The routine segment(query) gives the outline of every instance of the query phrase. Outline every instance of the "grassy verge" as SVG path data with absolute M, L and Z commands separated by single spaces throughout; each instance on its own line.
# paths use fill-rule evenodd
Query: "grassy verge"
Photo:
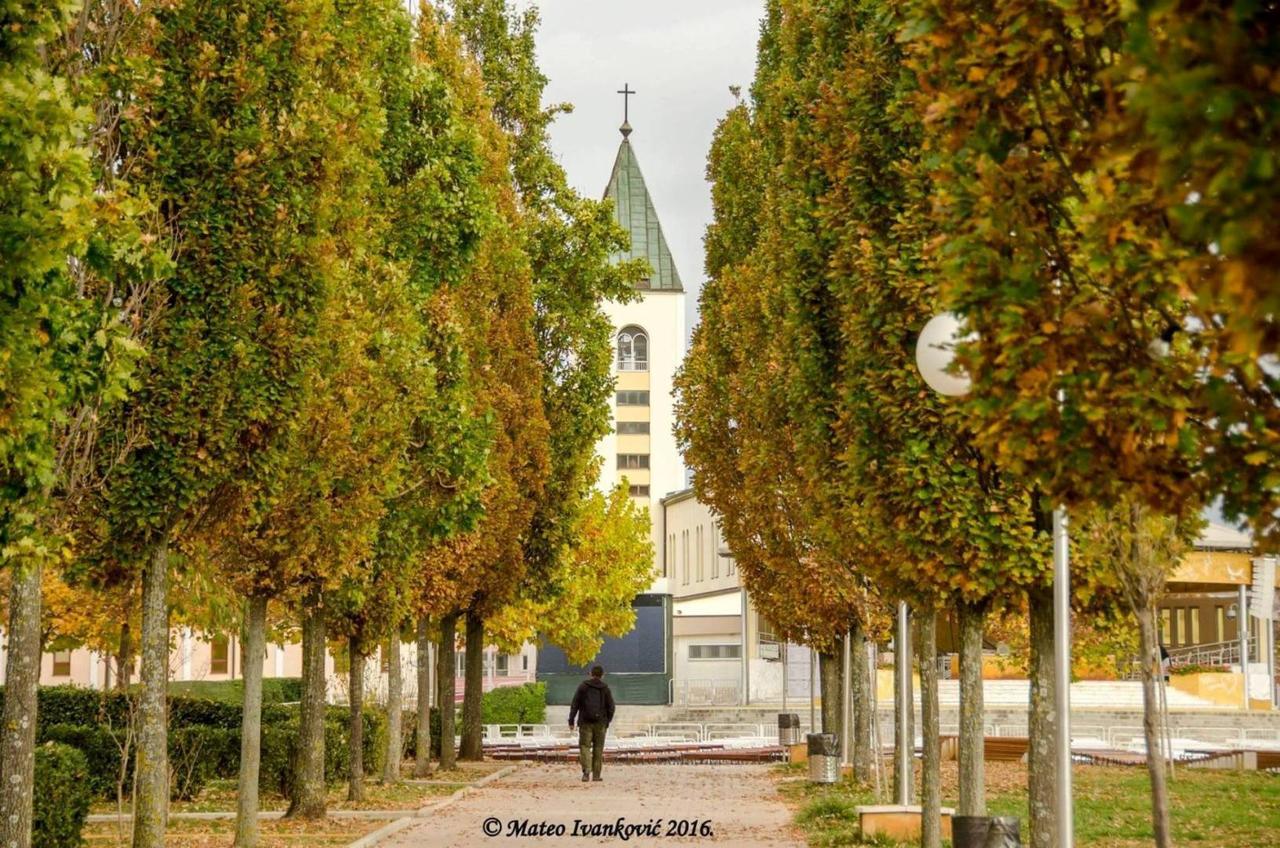
M 293 848 L 297 846 L 324 848 L 335 848 L 346 845 L 366 834 L 386 825 L 385 821 L 330 819 L 314 822 L 296 822 L 280 820 L 261 821 L 261 848 Z M 171 821 L 166 830 L 165 845 L 169 848 L 225 848 L 233 842 L 235 820 L 220 821 Z M 129 832 L 127 822 L 121 833 L 115 823 L 89 824 L 84 831 L 84 843 L 87 848 L 112 848 L 129 845 Z
M 1278 844 L 1280 831 L 1280 776 L 1262 773 L 1179 769 L 1171 786 L 1171 811 L 1174 841 L 1176 845 L 1221 848 L 1247 848 Z M 1093 848 L 1134 848 L 1151 845 L 1148 778 L 1143 768 L 1080 766 L 1074 771 L 1076 844 Z M 855 809 L 858 805 L 877 803 L 870 788 L 848 782 L 829 787 L 808 784 L 804 765 L 778 767 L 779 790 L 795 810 L 796 822 L 805 831 L 810 848 L 862 845 Z M 1027 839 L 1026 770 L 1023 764 L 993 763 L 987 764 L 988 814 L 1019 816 Z M 943 763 L 943 806 L 956 805 L 956 763 Z

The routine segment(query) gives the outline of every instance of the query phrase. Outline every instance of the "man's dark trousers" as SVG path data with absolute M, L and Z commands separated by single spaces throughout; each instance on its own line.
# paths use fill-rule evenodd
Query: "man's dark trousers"
M 604 746 L 607 727 L 607 722 L 579 722 L 579 756 L 583 774 L 590 772 L 593 778 L 600 779 L 602 770 Z

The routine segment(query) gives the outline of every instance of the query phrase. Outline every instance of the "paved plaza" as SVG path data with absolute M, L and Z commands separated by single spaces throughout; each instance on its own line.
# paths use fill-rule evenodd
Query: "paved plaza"
M 603 783 L 582 783 L 576 764 L 527 766 L 472 793 L 380 843 L 379 848 L 466 848 L 520 844 L 661 846 L 687 844 L 714 844 L 755 848 L 801 848 L 805 842 L 791 830 L 789 811 L 779 798 L 766 765 L 699 765 L 655 764 L 606 766 Z M 607 832 L 606 827 L 634 826 L 625 837 Z M 712 835 L 705 835 L 704 822 Z

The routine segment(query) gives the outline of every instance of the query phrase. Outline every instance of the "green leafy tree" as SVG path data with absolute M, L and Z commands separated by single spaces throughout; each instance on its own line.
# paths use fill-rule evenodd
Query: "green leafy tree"
M 82 251 L 90 220 L 91 169 L 82 134 L 89 117 L 69 96 L 66 80 L 49 73 L 42 55 L 71 17 L 72 4 L 14 3 L 4 9 L 5 43 L 0 55 L 0 168 L 3 175 L 0 205 L 0 332 L 5 344 L 0 354 L 0 557 L 12 574 L 10 582 L 6 692 L 0 736 L 0 769 L 6 777 L 5 792 L 0 793 L 0 838 L 7 844 L 25 848 L 31 844 L 36 698 L 39 676 L 42 569 L 50 562 L 57 563 L 61 553 L 34 533 L 32 507 L 52 486 L 56 459 L 53 423 L 73 401 L 68 389 L 81 369 L 76 350 L 84 341 L 78 332 L 78 299 L 67 267 L 69 258 Z
M 125 93 L 131 105 L 120 115 L 123 146 L 146 152 L 135 165 L 135 179 L 154 199 L 172 234 L 175 269 L 165 288 L 165 312 L 149 337 L 150 356 L 123 419 L 146 435 L 119 468 L 108 495 L 112 546 L 122 562 L 142 564 L 142 679 L 138 733 L 138 774 L 133 839 L 138 847 L 162 845 L 168 789 L 165 714 L 169 612 L 168 607 L 169 553 L 172 543 L 203 523 L 215 523 L 228 514 L 237 488 L 274 458 L 302 397 L 302 378 L 314 361 L 316 328 L 337 262 L 333 223 L 341 217 L 341 162 L 363 127 L 339 120 L 341 94 L 325 91 L 321 62 L 328 45 L 324 36 L 327 13 L 322 4 L 248 0 L 242 3 L 212 4 L 193 1 L 164 4 L 153 9 L 154 49 L 132 59 L 149 67 Z
M 147 205 L 117 184 L 112 174 L 126 158 L 121 152 L 105 157 L 114 135 L 101 116 L 112 108 L 102 89 L 102 68 L 81 57 L 91 55 L 104 63 L 115 54 L 108 43 L 83 52 L 78 23 L 90 14 L 74 3 L 14 3 L 0 14 L 6 34 L 0 58 L 0 142 L 4 188 L 0 192 L 0 338 L 4 339 L 0 355 L 0 562 L 9 577 L 7 693 L 0 739 L 0 766 L 9 781 L 0 806 L 0 835 L 7 845 L 31 844 L 32 757 L 42 622 L 41 582 L 59 584 L 75 550 L 74 516 L 87 492 L 100 483 L 98 445 L 107 411 L 125 396 L 140 352 L 136 339 L 139 304 L 155 274 L 163 273 L 163 262 L 147 249 L 138 220 Z M 104 40 L 119 32 L 120 24 L 94 32 Z

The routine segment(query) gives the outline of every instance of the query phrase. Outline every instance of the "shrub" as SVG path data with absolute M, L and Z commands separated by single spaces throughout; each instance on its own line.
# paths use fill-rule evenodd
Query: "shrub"
M 123 735 L 118 739 L 106 728 L 95 726 L 89 727 L 64 724 L 43 727 L 40 734 L 40 742 L 50 741 L 71 746 L 79 750 L 86 758 L 88 769 L 87 783 L 93 795 L 106 798 L 115 798 L 122 753 L 121 747 Z M 127 790 L 132 764 L 132 751 L 130 769 L 126 774 L 125 783 Z
M 533 724 L 546 722 L 546 692 L 544 683 L 530 683 L 519 686 L 497 688 L 484 694 L 482 701 L 482 723 L 487 724 Z
M 287 720 L 263 725 L 259 785 L 262 790 L 276 792 L 287 797 L 291 795 L 295 774 L 295 760 L 301 719 L 295 714 Z M 325 779 L 332 784 L 347 779 L 350 763 L 348 709 L 340 707 L 329 707 L 326 711 L 324 726 L 325 740 Z M 366 776 L 380 773 L 385 754 L 387 735 L 385 716 L 373 708 L 363 711 L 363 765 Z
M 171 777 L 171 798 L 177 800 L 193 800 L 210 780 L 219 777 L 233 777 L 238 773 L 239 761 L 240 731 L 208 726 L 190 726 L 170 730 L 168 746 Z
M 286 797 L 291 795 L 295 755 L 299 725 L 297 719 L 262 725 L 259 784 L 260 790 L 264 792 L 275 792 Z
M 91 800 L 89 765 L 85 756 L 79 749 L 61 743 L 49 742 L 37 747 L 35 751 L 34 775 L 33 848 L 78 848 L 82 843 L 82 828 L 86 822 Z
M 215 701 L 233 705 L 238 709 L 242 706 L 244 697 L 244 684 L 242 679 L 222 681 L 195 681 L 173 682 L 169 684 L 170 697 L 176 696 L 189 698 Z M 262 683 L 262 700 L 264 705 L 299 702 L 301 696 L 301 678 L 263 678 Z

